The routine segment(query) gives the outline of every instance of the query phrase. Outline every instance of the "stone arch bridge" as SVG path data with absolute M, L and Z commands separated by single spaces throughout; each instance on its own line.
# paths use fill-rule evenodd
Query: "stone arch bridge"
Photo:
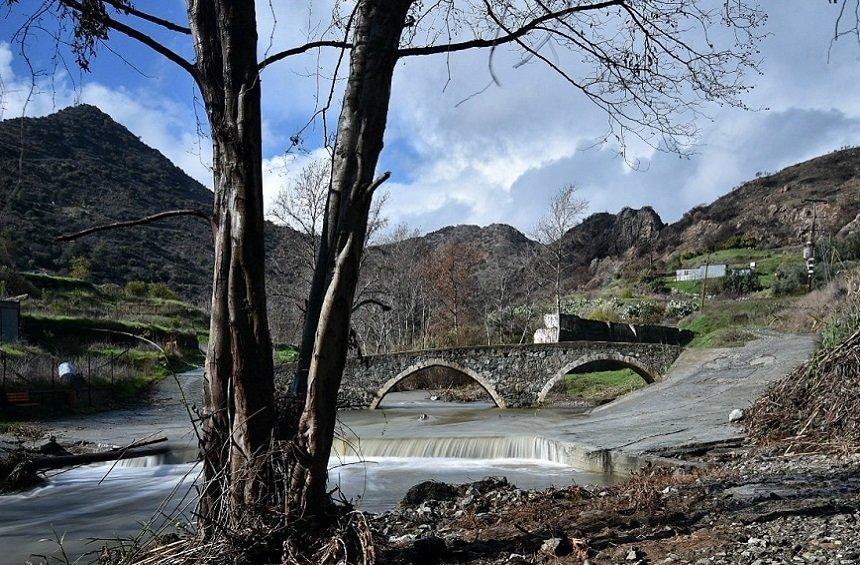
M 576 341 L 559 343 L 487 346 L 415 351 L 350 358 L 345 368 L 339 402 L 343 406 L 376 408 L 384 396 L 402 380 L 427 367 L 446 367 L 460 372 L 470 377 L 486 390 L 498 407 L 521 407 L 541 404 L 555 384 L 579 367 L 610 362 L 632 369 L 650 383 L 659 381 L 683 349 L 679 346 L 660 344 Z

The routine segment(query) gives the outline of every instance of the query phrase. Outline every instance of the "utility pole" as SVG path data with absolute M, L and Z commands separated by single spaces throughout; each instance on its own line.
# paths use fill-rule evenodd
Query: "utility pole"
M 812 218 L 809 238 L 806 243 L 803 254 L 806 261 L 807 271 L 807 281 L 808 291 L 812 291 L 813 285 L 815 264 L 816 260 L 815 255 L 815 240 L 816 218 L 816 203 L 826 203 L 826 200 L 820 199 L 809 198 L 803 200 L 803 202 L 812 204 Z

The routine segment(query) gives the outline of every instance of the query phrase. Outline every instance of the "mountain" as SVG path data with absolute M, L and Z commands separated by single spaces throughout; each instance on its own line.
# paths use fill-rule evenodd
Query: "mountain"
M 746 235 L 756 241 L 759 246 L 772 247 L 801 244 L 807 239 L 812 217 L 812 205 L 808 200 L 813 199 L 821 201 L 815 207 L 817 231 L 819 235 L 843 235 L 860 228 L 860 148 L 850 148 L 833 152 L 786 168 L 776 173 L 761 176 L 737 187 L 711 204 L 697 207 L 685 214 L 682 219 L 661 231 L 656 247 L 666 256 L 676 250 L 697 249 L 708 243 L 721 243 L 733 235 Z
M 146 226 L 104 232 L 69 243 L 56 243 L 55 236 L 106 222 L 140 217 L 170 209 L 185 208 L 210 209 L 212 193 L 99 109 L 81 104 L 42 118 L 11 119 L 0 123 L 0 237 L 5 238 L 14 263 L 21 269 L 67 273 L 74 257 L 85 256 L 92 262 L 92 280 L 122 284 L 132 280 L 164 282 L 189 299 L 204 299 L 208 294 L 212 255 L 210 229 L 204 222 L 188 218 L 173 219 Z M 563 236 L 573 261 L 569 271 L 576 282 L 596 284 L 631 261 L 664 259 L 680 251 L 694 251 L 744 235 L 764 246 L 797 245 L 805 239 L 811 216 L 810 198 L 824 201 L 816 207 L 819 234 L 843 233 L 860 228 L 860 149 L 845 149 L 801 163 L 743 184 L 711 204 L 694 208 L 678 221 L 667 225 L 651 207 L 593 214 Z M 424 256 L 452 242 L 472 244 L 483 258 L 475 273 L 479 286 L 489 286 L 500 270 L 517 273 L 541 245 L 509 225 L 494 224 L 484 227 L 465 225 L 447 227 L 404 242 L 412 257 Z M 300 235 L 292 229 L 269 224 L 267 248 L 279 264 L 270 273 L 279 291 L 272 295 L 302 296 L 305 277 L 298 251 Z
M 123 284 L 131 279 L 164 282 L 188 297 L 201 294 L 207 285 L 212 257 L 210 228 L 200 220 L 177 218 L 146 226 L 104 232 L 69 243 L 56 243 L 55 236 L 112 221 L 137 218 L 175 208 L 211 209 L 212 193 L 173 164 L 159 152 L 141 142 L 139 138 L 94 106 L 81 105 L 68 108 L 46 117 L 8 120 L 0 123 L 0 203 L 5 203 L 2 229 L 10 245 L 13 262 L 21 269 L 66 272 L 73 258 L 81 255 L 91 260 L 93 280 Z
M 187 217 L 166 220 L 144 226 L 102 232 L 68 243 L 59 243 L 54 240 L 59 235 L 114 221 L 133 219 L 172 209 L 196 209 L 207 211 L 212 207 L 212 192 L 178 168 L 159 152 L 143 143 L 138 137 L 94 106 L 80 104 L 41 118 L 10 119 L 0 123 L 0 236 L 5 237 L 12 260 L 19 269 L 66 273 L 74 257 L 85 257 L 90 260 L 93 281 L 122 284 L 134 280 L 165 283 L 189 300 L 205 299 L 209 292 L 212 260 L 211 229 L 204 221 Z M 272 228 L 272 246 L 279 238 L 296 236 L 294 231 L 283 228 Z

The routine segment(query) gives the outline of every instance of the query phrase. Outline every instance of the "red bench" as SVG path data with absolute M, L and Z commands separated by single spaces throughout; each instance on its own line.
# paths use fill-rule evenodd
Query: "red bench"
M 25 392 L 6 392 L 6 400 L 8 404 L 18 407 L 31 407 L 38 406 L 38 403 L 32 401 L 29 392 L 23 391 Z

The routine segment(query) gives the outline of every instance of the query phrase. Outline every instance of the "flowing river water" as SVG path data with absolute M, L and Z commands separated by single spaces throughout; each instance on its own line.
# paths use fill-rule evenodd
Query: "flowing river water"
M 330 463 L 330 485 L 361 509 L 377 513 L 396 506 L 409 487 L 428 479 L 456 483 L 478 480 L 489 475 L 505 477 L 520 488 L 536 488 L 611 481 L 611 476 L 579 471 L 566 463 L 560 446 L 537 435 L 539 428 L 581 416 L 574 410 L 499 410 L 489 403 L 456 404 L 428 400 L 424 390 L 389 394 L 381 410 L 342 412 L 334 454 Z M 30 492 L 0 497 L 0 564 L 25 563 L 29 557 L 36 563 L 64 552 L 72 560 L 113 540 L 128 538 L 147 528 L 169 534 L 190 521 L 195 499 L 193 485 L 200 470 L 190 446 L 165 455 L 51 472 L 45 485 Z

